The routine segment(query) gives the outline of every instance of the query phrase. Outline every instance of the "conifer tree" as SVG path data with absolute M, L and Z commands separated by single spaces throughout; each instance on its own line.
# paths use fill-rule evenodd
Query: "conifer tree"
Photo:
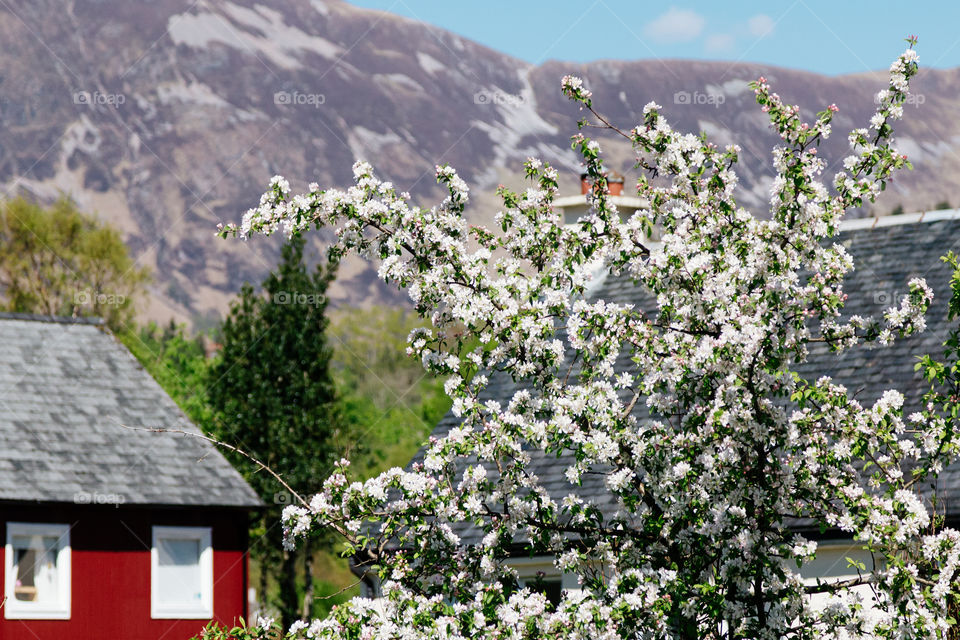
M 288 484 L 299 492 L 317 492 L 323 479 L 330 471 L 342 422 L 330 368 L 331 352 L 324 338 L 328 323 L 326 290 L 337 270 L 333 263 L 309 269 L 304 259 L 304 240 L 296 237 L 283 247 L 280 265 L 264 280 L 261 293 L 248 284 L 244 286 L 222 327 L 223 349 L 209 370 L 208 391 L 213 414 L 213 435 L 224 442 L 236 446 L 281 475 Z M 280 513 L 291 497 L 274 478 L 242 454 L 224 451 L 268 506 L 255 516 L 251 554 L 260 567 L 259 590 L 260 601 L 276 609 L 286 626 L 296 619 L 310 615 L 312 595 L 312 551 L 309 546 L 292 551 L 282 549 Z M 303 600 L 299 595 L 302 582 Z

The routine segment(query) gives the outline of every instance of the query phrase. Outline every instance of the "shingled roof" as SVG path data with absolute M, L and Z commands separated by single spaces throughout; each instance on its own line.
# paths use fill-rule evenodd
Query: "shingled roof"
M 810 380 L 827 374 L 847 387 L 849 392 L 867 406 L 879 398 L 886 389 L 894 388 L 904 393 L 906 414 L 919 408 L 921 397 L 930 387 L 914 369 L 918 355 L 929 354 L 939 358 L 942 354 L 942 344 L 950 328 L 946 319 L 951 269 L 939 259 L 950 250 L 960 252 L 960 210 L 952 210 L 844 222 L 836 241 L 845 246 L 854 259 L 855 270 L 847 275 L 844 288 L 849 297 L 845 307 L 845 315 L 882 316 L 884 309 L 899 304 L 899 297 L 908 294 L 907 282 L 913 277 L 924 276 L 936 295 L 927 315 L 928 328 L 925 332 L 899 340 L 889 347 L 858 347 L 837 355 L 816 344 L 811 346 L 809 361 L 796 369 Z M 557 499 L 573 491 L 610 514 L 617 509 L 615 498 L 605 486 L 603 474 L 585 475 L 581 486 L 575 488 L 564 478 L 564 471 L 571 462 L 564 457 L 544 456 L 543 451 L 531 451 L 532 460 L 529 469 L 538 476 L 545 489 Z M 650 296 L 628 277 L 607 275 L 592 288 L 590 299 L 634 304 L 642 308 L 651 308 Z M 943 471 L 939 479 L 938 495 L 945 500 L 948 518 L 960 519 L 960 464 Z M 495 399 L 505 406 L 518 388 L 506 373 L 491 374 L 482 399 Z M 464 545 L 476 544 L 484 533 L 474 525 L 465 523 L 456 529 Z M 440 438 L 460 421 L 449 412 L 437 426 L 433 435 Z M 638 402 L 634 411 L 639 420 L 649 416 L 644 402 Z M 630 363 L 629 354 L 624 354 L 617 366 L 624 367 Z M 413 460 L 421 460 L 422 450 Z
M 256 507 L 262 503 L 240 475 L 208 441 L 180 433 L 151 433 L 136 428 L 165 428 L 200 433 L 167 394 L 119 341 L 97 322 L 15 314 L 0 314 L 0 500 L 60 503 L 110 501 L 126 504 L 154 505 Z

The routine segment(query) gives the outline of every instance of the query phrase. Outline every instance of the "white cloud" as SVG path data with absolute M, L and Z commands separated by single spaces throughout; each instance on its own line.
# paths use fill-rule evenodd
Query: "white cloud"
M 644 34 L 651 39 L 661 42 L 674 42 L 679 43 L 688 42 L 697 38 L 702 32 L 706 22 L 703 16 L 692 10 L 672 7 L 644 27 Z
M 765 14 L 757 14 L 749 19 L 747 23 L 748 29 L 751 35 L 759 38 L 764 37 L 773 33 L 775 26 L 774 20 L 769 16 Z
M 726 34 L 714 34 L 709 36 L 705 39 L 704 48 L 707 53 L 729 53 L 734 49 L 735 41 L 734 35 Z

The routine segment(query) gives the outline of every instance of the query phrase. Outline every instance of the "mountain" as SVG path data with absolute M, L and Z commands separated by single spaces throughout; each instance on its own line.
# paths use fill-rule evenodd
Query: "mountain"
M 283 174 L 297 190 L 312 181 L 331 186 L 348 184 L 354 158 L 368 158 L 382 174 L 427 206 L 440 196 L 432 176 L 434 164 L 445 162 L 459 169 L 473 190 L 472 221 L 489 222 L 497 208 L 493 190 L 499 181 L 519 187 L 517 168 L 527 155 L 537 155 L 561 168 L 565 189 L 576 190 L 578 163 L 568 143 L 580 113 L 558 91 L 565 73 L 581 74 L 594 93 L 594 103 L 614 122 L 628 129 L 640 120 L 643 104 L 656 99 L 677 128 L 706 132 L 714 142 L 741 144 L 741 202 L 762 214 L 771 175 L 769 149 L 776 141 L 746 84 L 763 73 L 786 100 L 799 104 L 807 118 L 834 101 L 840 108 L 831 137 L 820 152 L 834 162 L 846 152 L 846 130 L 867 124 L 875 92 L 884 86 L 885 72 L 833 77 L 754 64 L 654 60 L 530 65 L 429 25 L 331 0 L 150 0 L 6 0 L 0 8 L 0 182 L 7 197 L 20 193 L 47 201 L 62 193 L 121 228 L 134 253 L 156 273 L 145 317 L 201 321 L 222 311 L 244 280 L 259 282 L 276 261 L 279 240 L 223 241 L 213 237 L 216 223 L 235 221 L 258 200 L 271 175 Z M 916 96 L 899 128 L 899 147 L 909 154 L 917 170 L 898 178 L 874 209 L 884 214 L 901 202 L 908 211 L 946 201 L 960 206 L 960 70 L 922 70 L 915 83 Z M 379 283 L 368 266 L 349 261 L 331 293 L 344 302 L 399 301 L 404 297 Z M 614 135 L 602 135 L 611 167 L 635 178 L 630 147 Z

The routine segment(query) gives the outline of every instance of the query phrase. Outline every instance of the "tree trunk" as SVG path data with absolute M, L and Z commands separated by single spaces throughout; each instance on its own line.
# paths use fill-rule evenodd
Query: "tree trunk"
M 260 569 L 258 591 L 257 596 L 256 594 L 257 613 L 261 615 L 266 615 L 266 609 L 265 609 L 268 585 L 267 566 L 266 568 L 265 563 L 261 562 Z
M 305 587 L 302 614 L 302 619 L 309 620 L 312 616 L 312 610 L 314 595 L 314 582 L 312 572 L 313 563 L 312 550 L 309 541 L 304 541 L 302 551 L 304 555 L 304 573 Z
M 268 563 L 265 559 L 263 553 L 257 553 L 260 557 L 258 583 L 258 592 L 256 595 L 256 602 L 259 615 L 267 616 L 267 611 L 268 577 L 269 572 Z M 261 519 L 260 525 L 264 524 L 264 519 Z M 253 550 L 251 549 L 251 555 L 253 555 Z
M 283 628 L 288 629 L 293 622 L 298 619 L 299 610 L 297 592 L 297 554 L 293 551 L 284 550 L 280 583 L 280 611 Z

